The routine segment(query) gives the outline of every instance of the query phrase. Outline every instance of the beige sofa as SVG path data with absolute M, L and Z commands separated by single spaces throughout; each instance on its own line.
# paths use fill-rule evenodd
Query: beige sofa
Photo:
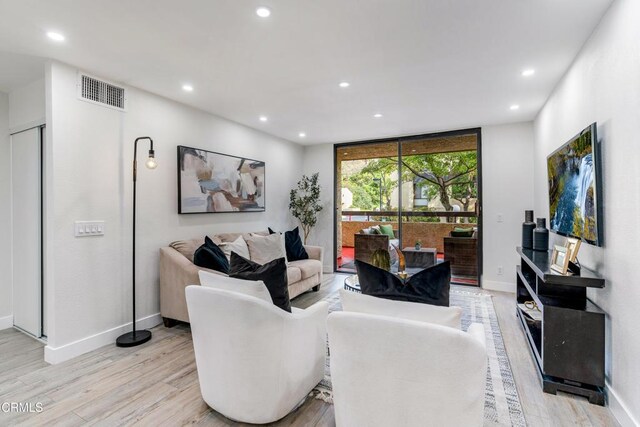
M 160 293 L 161 313 L 165 326 L 171 327 L 178 321 L 189 322 L 185 294 L 185 288 L 189 285 L 200 285 L 198 270 L 204 270 L 218 274 L 222 273 L 193 265 L 193 257 L 196 249 L 204 243 L 204 237 L 195 239 L 177 241 L 160 249 Z M 289 294 L 291 299 L 311 289 L 315 291 L 319 289 L 322 279 L 323 251 L 322 247 L 304 245 L 309 256 L 308 260 L 293 261 L 288 263 L 287 271 Z M 237 239 L 243 233 L 224 233 L 216 235 L 208 236 L 217 244 L 224 242 L 231 242 Z M 258 234 L 268 234 L 262 232 Z

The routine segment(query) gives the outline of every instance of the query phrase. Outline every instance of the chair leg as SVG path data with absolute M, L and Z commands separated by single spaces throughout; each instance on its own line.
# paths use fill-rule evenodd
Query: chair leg
M 164 317 L 163 318 L 163 323 L 165 327 L 170 328 L 174 327 L 177 323 L 177 320 Z

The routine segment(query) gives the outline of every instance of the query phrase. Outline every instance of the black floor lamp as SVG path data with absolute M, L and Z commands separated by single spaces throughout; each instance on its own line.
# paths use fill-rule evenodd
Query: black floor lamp
M 133 231 L 132 272 L 132 295 L 133 301 L 132 305 L 133 309 L 133 327 L 132 331 L 119 336 L 116 341 L 116 345 L 120 347 L 130 347 L 142 344 L 150 340 L 152 335 L 150 331 L 146 330 L 136 330 L 135 278 L 136 272 L 135 266 L 136 246 L 136 192 L 137 170 L 137 145 L 139 140 L 148 139 L 150 142 L 150 148 L 148 154 L 148 159 L 146 163 L 147 168 L 154 169 L 157 167 L 153 145 L 153 140 L 149 137 L 140 137 L 135 140 L 134 145 L 133 176 Z

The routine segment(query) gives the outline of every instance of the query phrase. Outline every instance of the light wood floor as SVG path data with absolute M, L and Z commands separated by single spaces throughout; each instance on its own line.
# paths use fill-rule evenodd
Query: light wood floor
M 45 410 L 38 414 L 9 414 L 0 412 L 0 425 L 109 425 L 163 425 L 172 426 L 188 424 L 219 426 L 238 425 L 207 407 L 200 396 L 192 345 L 188 326 L 180 325 L 170 329 L 161 326 L 154 328 L 152 341 L 140 347 L 129 349 L 107 346 L 62 364 L 52 366 L 43 362 L 43 344 L 11 329 L 0 331 L 0 402 L 41 402 Z M 514 299 L 511 294 L 491 292 L 527 422 L 531 426 L 618 426 L 608 409 L 589 404 L 584 398 L 561 394 L 552 396 L 542 392 L 522 333 L 515 317 Z M 332 406 L 316 399 L 308 399 L 301 407 L 273 425 L 284 426 L 335 426 Z M 320 292 L 303 294 L 292 302 L 294 306 L 305 308 L 335 291 L 343 284 L 344 275 L 326 275 Z

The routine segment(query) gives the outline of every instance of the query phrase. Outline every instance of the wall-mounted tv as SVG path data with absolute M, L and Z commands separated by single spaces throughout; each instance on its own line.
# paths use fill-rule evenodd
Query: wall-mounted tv
M 594 122 L 565 144 L 548 156 L 547 161 L 550 216 L 550 229 L 558 234 L 577 238 L 594 245 L 602 246 L 601 182 L 596 124 Z

